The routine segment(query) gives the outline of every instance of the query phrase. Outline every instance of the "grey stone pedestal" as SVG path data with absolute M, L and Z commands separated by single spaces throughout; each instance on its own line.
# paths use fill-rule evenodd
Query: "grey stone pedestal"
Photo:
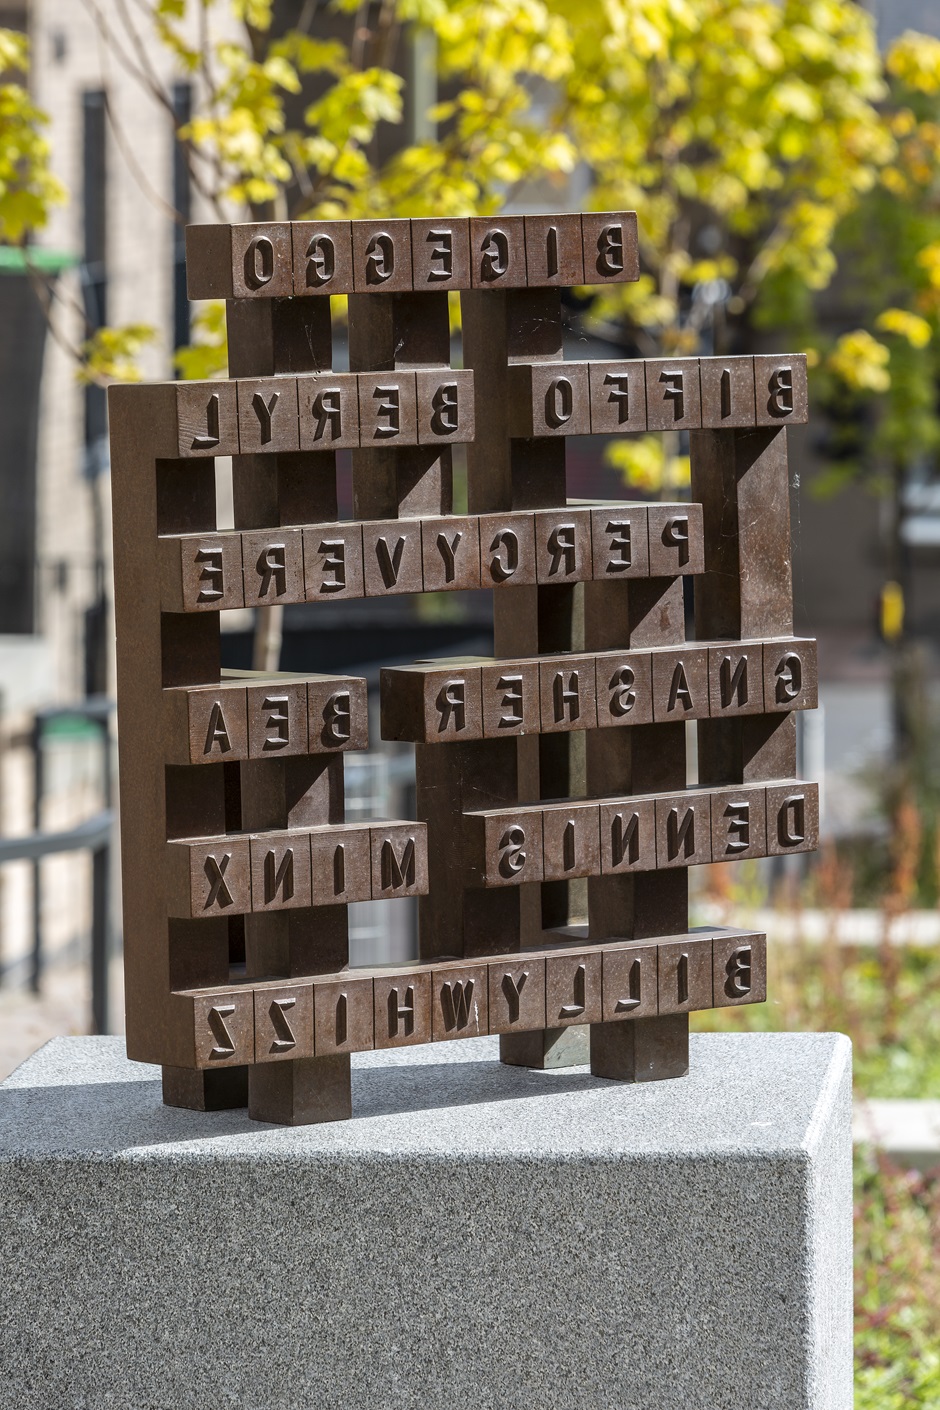
M 119 1039 L 57 1039 L 0 1086 L 0 1407 L 4 1410 L 178 1410 L 400 1410 L 832 1410 L 851 1410 L 850 1047 L 830 1034 L 694 1037 L 689 1078 L 633 1087 L 593 1078 L 586 1070 L 535 1072 L 497 1064 L 497 1040 L 485 1039 L 365 1056 L 354 1069 L 354 1120 L 329 1126 L 291 1129 L 257 1125 L 241 1113 L 201 1114 L 162 1107 L 158 1070 L 127 1062 Z

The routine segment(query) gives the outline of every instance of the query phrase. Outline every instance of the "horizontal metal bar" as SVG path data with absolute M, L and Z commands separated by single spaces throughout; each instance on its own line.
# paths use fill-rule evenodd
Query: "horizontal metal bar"
M 96 850 L 109 844 L 114 821 L 114 810 L 104 810 L 75 827 L 58 833 L 38 833 L 16 838 L 0 839 L 0 864 L 20 860 L 38 860 L 47 855 L 87 849 Z

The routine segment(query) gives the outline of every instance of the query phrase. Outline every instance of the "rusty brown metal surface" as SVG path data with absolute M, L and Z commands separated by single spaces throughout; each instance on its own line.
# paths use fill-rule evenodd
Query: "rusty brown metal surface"
M 128 1054 L 163 1066 L 164 1100 L 204 1111 L 247 1103 L 251 1118 L 292 1124 L 350 1116 L 350 1052 L 498 1032 L 503 1062 L 542 1067 L 589 1061 L 595 1075 L 634 1082 L 679 1077 L 688 1069 L 688 1012 L 766 998 L 766 938 L 749 933 L 687 930 L 689 865 L 809 851 L 819 838 L 818 787 L 796 777 L 796 712 L 817 704 L 816 643 L 793 637 L 786 424 L 808 418 L 805 357 L 785 356 L 565 362 L 560 289 L 639 277 L 636 216 L 610 213 L 196 226 L 186 232 L 190 296 L 227 299 L 231 377 L 226 381 L 113 388 L 111 402 Z M 493 590 L 495 657 L 431 661 L 382 671 L 382 735 L 416 744 L 418 820 L 343 822 L 343 752 L 369 747 L 366 682 L 346 676 L 219 671 L 219 612 L 227 609 L 483 587 Z M 690 433 L 692 503 L 568 504 L 565 480 L 566 436 L 653 431 Z M 346 905 L 384 897 L 418 896 L 420 962 L 393 970 L 349 970 Z M 330 294 L 349 294 L 350 373 L 333 373 Z M 233 456 L 235 529 L 216 530 L 214 456 Z M 337 519 L 336 450 L 352 451 L 354 521 Z M 452 514 L 452 444 L 467 444 L 469 513 Z M 462 367 L 452 368 L 447 293 L 462 291 Z M 684 723 L 698 722 L 698 781 L 687 779 Z M 695 641 L 685 641 L 684 577 L 694 580 Z

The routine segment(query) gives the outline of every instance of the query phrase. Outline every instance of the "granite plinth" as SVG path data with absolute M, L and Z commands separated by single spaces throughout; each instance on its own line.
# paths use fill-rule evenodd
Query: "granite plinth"
M 686 1079 L 630 1087 L 592 1077 L 586 1068 L 537 1072 L 499 1065 L 495 1038 L 354 1057 L 352 1121 L 305 1129 L 261 1126 L 240 1112 L 201 1114 L 161 1106 L 159 1070 L 127 1061 L 119 1038 L 53 1040 L 0 1086 L 1 1410 L 174 1410 L 178 1407 L 470 1410 L 850 1410 L 852 1402 L 850 1044 L 838 1035 L 695 1035 Z

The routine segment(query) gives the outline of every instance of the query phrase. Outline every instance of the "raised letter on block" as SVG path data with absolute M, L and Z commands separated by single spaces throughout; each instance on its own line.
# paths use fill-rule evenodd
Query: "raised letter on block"
M 649 576 L 649 549 L 647 511 L 645 507 L 622 504 L 599 507 L 591 511 L 591 529 L 594 579 L 617 580 Z
M 374 1007 L 375 1049 L 381 1049 L 431 1042 L 431 974 L 426 971 L 410 971 L 406 969 L 400 972 L 376 974 L 373 979 Z
M 471 257 L 471 280 L 473 288 L 520 288 L 526 286 L 526 270 L 524 220 L 522 216 L 470 218 Z
M 436 1041 L 485 1035 L 489 1027 L 488 998 L 488 970 L 486 964 L 453 963 L 434 967 L 432 971 L 432 1039 Z
M 417 823 L 382 823 L 372 825 L 371 847 L 372 863 L 372 894 L 375 899 L 411 896 L 428 893 L 428 882 L 426 825 Z
M 655 1017 L 658 1009 L 657 986 L 657 950 L 650 946 L 625 946 L 614 948 L 605 948 L 603 952 L 603 1020 L 607 1022 L 631 1018 Z
M 485 738 L 497 738 L 501 736 L 538 732 L 540 725 L 539 690 L 539 666 L 537 661 L 505 661 L 482 666 L 481 681 L 483 730 Z
M 800 782 L 795 782 L 767 787 L 767 855 L 778 855 L 815 850 L 818 845 L 819 819 L 818 785 Z
M 713 1001 L 712 974 L 712 942 L 710 936 L 701 938 L 690 935 L 677 942 L 658 945 L 659 991 L 659 1014 L 686 1012 L 711 1008 Z
M 651 577 L 700 574 L 705 571 L 705 557 L 702 506 L 698 504 L 651 505 L 648 510 L 649 538 L 649 569 Z
M 741 356 L 725 358 L 712 357 L 699 359 L 702 408 L 702 427 L 710 429 L 720 429 L 726 427 L 740 428 L 755 424 L 754 387 L 754 361 L 752 357 Z
M 371 825 L 366 823 L 314 828 L 310 829 L 311 861 L 311 885 L 312 903 L 316 906 L 351 903 L 372 899 Z
M 356 292 L 379 292 L 386 293 L 408 291 L 412 288 L 411 225 L 408 219 L 393 219 L 382 222 L 358 220 L 352 223 L 354 284 Z
M 711 793 L 711 817 L 712 861 L 718 862 L 766 856 L 766 802 L 765 789 L 761 786 L 745 786 L 723 789 Z
M 362 525 L 345 522 L 337 522 L 306 527 L 303 531 L 303 553 L 306 601 L 327 601 L 364 597 Z
M 422 519 L 420 525 L 422 551 L 423 587 L 425 592 L 477 589 L 481 586 L 479 520 L 474 517 L 449 516 L 444 518 Z
M 314 1056 L 313 985 L 308 982 L 256 987 L 254 993 L 255 1061 L 264 1062 Z
M 784 641 L 765 643 L 763 647 L 763 675 L 764 709 L 767 713 L 803 709 L 815 709 L 818 703 L 817 658 L 816 642 L 811 639 L 793 639 Z
M 790 356 L 760 355 L 754 357 L 756 404 L 756 420 L 758 425 L 779 425 L 788 422 L 805 423 L 808 418 L 807 367 L 805 353 Z
M 711 860 L 710 816 L 709 796 L 690 792 L 656 799 L 656 828 L 657 838 L 656 853 L 658 869 L 707 863 Z
M 580 286 L 584 281 L 581 216 L 577 214 L 559 214 L 555 215 L 533 215 L 524 217 L 527 282 L 529 287 Z
M 636 281 L 639 277 L 639 266 L 637 216 L 635 212 L 582 213 L 583 262 L 585 283 L 590 284 Z
M 766 1001 L 767 983 L 766 936 L 762 934 L 744 935 L 734 934 L 730 935 L 719 933 L 713 935 L 713 1003 L 715 1007 L 732 1006 Z
M 324 373 L 302 376 L 297 379 L 299 425 L 299 442 L 301 450 L 333 450 L 358 447 L 360 443 L 358 378 L 353 374 Z
M 253 997 L 251 991 L 221 991 L 193 996 L 194 1058 L 198 1069 L 245 1064 L 251 1061 L 254 1055 L 254 1026 Z
M 508 956 L 498 962 L 488 964 L 488 996 L 489 1030 L 493 1033 L 525 1031 L 544 1027 L 546 1023 L 545 990 L 545 958 L 538 956 Z
M 460 218 L 452 219 L 411 219 L 411 239 L 413 286 L 415 291 L 443 291 L 470 287 L 469 220 Z
M 546 960 L 546 1024 L 548 1028 L 600 1022 L 602 1018 L 602 954 L 601 950 L 575 951 L 548 953 Z
M 599 809 L 596 802 L 553 802 L 543 807 L 543 877 L 547 881 L 599 875 L 601 870 L 600 856 Z
M 371 978 L 355 977 L 351 973 L 340 980 L 314 983 L 314 1012 L 315 1050 L 318 1057 L 337 1053 L 370 1050 L 374 1042 L 373 1011 L 373 988 Z
M 294 294 L 299 296 L 341 294 L 353 293 L 352 238 L 351 222 L 346 221 L 300 221 L 292 223 Z

